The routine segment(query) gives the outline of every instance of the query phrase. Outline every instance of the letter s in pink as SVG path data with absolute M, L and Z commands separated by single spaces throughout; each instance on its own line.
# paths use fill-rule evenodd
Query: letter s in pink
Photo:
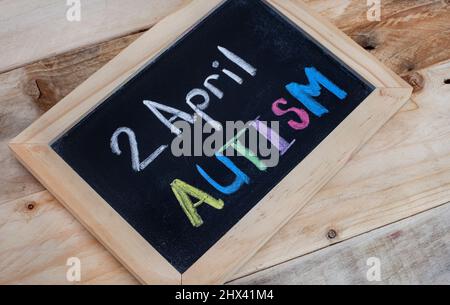
M 279 99 L 273 103 L 272 108 L 273 113 L 278 116 L 282 116 L 290 112 L 292 112 L 296 114 L 301 120 L 301 122 L 298 122 L 294 120 L 290 120 L 288 123 L 290 127 L 296 130 L 302 130 L 308 127 L 310 122 L 310 119 L 308 114 L 305 110 L 294 107 L 287 109 L 288 110 L 283 110 L 279 108 L 279 105 L 287 105 L 288 102 L 283 98 Z

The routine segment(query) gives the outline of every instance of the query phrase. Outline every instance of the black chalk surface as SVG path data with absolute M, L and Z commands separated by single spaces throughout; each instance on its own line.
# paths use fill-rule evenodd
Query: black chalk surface
M 115 210 L 153 247 L 182 274 L 239 221 L 275 186 L 326 138 L 374 89 L 371 85 L 337 59 L 328 51 L 265 2 L 250 0 L 232 0 L 224 3 L 116 91 L 76 125 L 52 144 L 52 148 Z M 258 118 L 262 121 L 280 120 L 280 136 L 290 142 L 296 140 L 276 166 L 262 172 L 244 157 L 229 157 L 250 179 L 250 183 L 229 196 L 221 193 L 199 174 L 196 165 L 200 166 L 221 185 L 229 185 L 236 176 L 214 157 L 173 157 L 170 147 L 175 135 L 143 104 L 143 100 L 151 100 L 193 114 L 193 110 L 186 104 L 186 95 L 195 87 L 209 92 L 210 104 L 204 112 L 223 125 L 227 121 L 250 121 Z M 293 113 L 278 117 L 272 112 L 272 104 L 283 97 L 288 103 L 283 109 L 291 107 L 306 108 L 285 88 L 289 83 L 310 84 L 304 69 L 313 67 L 348 95 L 342 100 L 325 88 L 314 99 L 330 111 L 319 118 L 308 110 L 310 121 L 308 128 L 298 131 L 287 125 L 289 120 L 299 120 Z M 204 222 L 199 228 L 193 226 L 180 206 L 169 185 L 177 178 L 211 195 L 224 201 L 224 209 L 218 210 L 204 204 L 197 209 Z M 124 133 L 117 139 L 122 155 L 113 154 L 110 139 L 117 128 L 127 127 L 135 133 L 141 161 L 163 144 L 169 147 L 144 169 L 138 172 L 132 169 L 129 139 Z M 222 46 L 240 57 L 257 69 L 256 75 L 251 75 L 219 51 L 218 46 Z M 205 78 L 218 73 L 220 78 L 209 82 L 224 92 L 221 100 L 204 86 Z M 227 69 L 243 79 L 241 85 L 223 73 L 221 69 Z M 216 60 L 220 68 L 212 67 Z M 275 206 L 284 202 L 273 202 Z

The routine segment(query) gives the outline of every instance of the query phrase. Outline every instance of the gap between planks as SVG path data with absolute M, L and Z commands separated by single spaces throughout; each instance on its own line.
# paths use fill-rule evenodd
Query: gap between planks
M 165 16 L 186 5 L 191 0 L 134 0 L 132 4 L 126 1 L 114 0 L 97 0 L 81 1 L 81 20 L 70 22 L 66 17 L 70 6 L 65 1 L 41 0 L 34 3 L 27 0 L 1 1 L 0 28 L 0 41 L 2 48 L 0 55 L 0 72 L 5 72 L 37 61 L 47 57 L 61 54 L 79 48 L 95 44 L 150 28 Z
M 418 109 L 398 113 L 355 157 L 344 169 L 344 173 L 338 175 L 315 198 L 268 242 L 233 278 L 238 278 L 258 271 L 335 243 L 325 239 L 326 229 L 337 228 L 338 236 L 336 243 L 395 221 L 434 207 L 450 200 L 450 159 L 441 160 L 425 151 L 424 157 L 427 161 L 425 167 L 413 159 L 410 166 L 403 168 L 402 160 L 398 159 L 422 154 L 421 150 L 422 142 L 416 137 L 425 135 L 429 146 L 434 142 L 441 154 L 450 155 L 449 143 L 441 140 L 450 134 L 449 126 L 445 122 L 445 117 L 441 117 L 441 121 L 428 121 L 426 117 L 437 118 L 436 112 L 447 110 L 449 106 L 445 98 L 450 95 L 450 86 L 443 84 L 450 70 L 450 61 L 430 68 L 420 72 L 424 79 L 424 89 L 414 96 Z M 65 271 L 65 258 L 72 256 L 80 256 L 84 265 L 86 283 L 135 283 L 135 281 L 89 233 L 46 191 L 45 191 L 1 205 L 2 211 L 0 215 L 0 244 L 4 245 L 0 251 L 0 273 L 0 282 L 34 283 L 43 281 L 65 283 L 61 276 Z M 387 173 L 387 177 L 394 176 L 390 181 L 392 193 L 401 193 L 397 197 L 387 194 L 391 199 L 385 198 L 385 179 L 382 175 L 374 181 L 369 175 L 365 180 L 381 183 L 380 189 L 370 190 L 371 182 L 363 189 L 359 190 L 361 185 L 353 186 L 352 180 L 346 180 L 350 174 L 364 174 L 366 164 L 373 164 L 374 168 L 378 168 L 377 158 L 387 163 L 386 168 L 399 168 L 400 174 Z M 414 123 L 416 116 L 426 119 L 423 124 L 435 123 L 427 128 L 424 134 L 419 126 L 412 130 L 405 123 Z M 352 193 L 356 187 L 361 193 L 361 199 L 355 200 L 340 198 L 339 194 Z M 439 171 L 444 171 L 444 175 L 424 177 L 424 172 L 429 171 L 429 165 Z M 328 210 L 339 204 L 341 215 L 335 215 Z M 33 212 L 26 211 L 26 205 L 32 200 L 36 206 Z M 19 272 L 24 265 L 35 272 L 31 274 Z M 370 203 L 370 208 L 367 212 L 361 208 L 361 202 Z M 409 198 L 404 199 L 405 189 L 414 191 Z M 403 141 L 410 142 L 411 148 L 401 149 Z M 427 200 L 417 200 L 416 195 L 422 196 L 423 191 Z M 24 257 L 24 253 L 32 253 L 32 258 Z M 410 132 L 408 136 L 404 137 L 404 131 Z M 438 193 L 432 193 L 437 187 Z M 434 173 L 433 169 L 427 175 Z M 435 138 L 436 132 L 440 137 Z
M 366 237 L 368 241 L 372 239 L 370 235 L 373 235 L 383 229 L 388 229 L 394 225 L 398 225 L 401 226 L 403 222 L 409 219 L 413 219 L 417 216 L 423 215 L 440 208 L 446 206 L 450 208 L 450 202 L 447 202 L 440 205 L 437 205 L 416 213 L 386 224 L 381 226 L 353 236 L 347 239 L 338 241 L 314 250 L 278 263 L 274 264 L 274 265 L 238 276 L 225 284 L 232 285 L 236 284 L 239 285 L 240 280 L 244 280 L 248 278 L 258 277 L 258 275 L 271 270 L 275 270 L 277 267 L 288 264 L 297 260 L 322 251 L 337 245 L 343 244 L 347 244 L 351 243 L 355 239 Z M 299 211 L 300 214 L 304 208 Z M 450 278 L 450 272 L 449 275 Z
M 399 74 L 404 76 L 419 92 L 423 86 L 423 80 L 412 71 L 448 59 L 450 44 L 450 22 L 450 5 L 443 2 L 429 2 L 418 7 L 412 3 L 389 0 L 383 1 L 383 22 L 369 22 L 366 17 L 367 6 L 359 0 L 342 1 L 330 3 L 325 0 L 307 0 L 307 4 L 324 15 L 364 47 L 368 44 L 374 47 L 371 53 Z M 0 104 L 0 155 L 9 154 L 6 144 L 10 138 L 15 136 L 38 117 L 60 100 L 137 38 L 141 34 L 134 34 L 67 53 L 32 64 L 0 75 Z M 0 166 L 6 169 L 6 180 L 0 183 L 0 203 L 29 194 L 43 189 L 40 185 L 18 165 L 16 161 L 7 158 L 0 161 Z M 96 12 L 100 18 L 109 11 L 105 10 Z M 417 107 L 410 102 L 407 107 L 412 110 Z M 17 181 L 25 183 L 20 186 Z M 85 10 L 89 11 L 89 5 Z
M 403 220 L 353 238 L 343 243 L 317 251 L 306 256 L 296 258 L 268 269 L 233 281 L 229 283 L 234 285 L 321 284 L 345 285 L 392 284 L 448 284 L 450 280 L 450 262 L 448 258 L 450 254 L 450 238 L 448 217 L 450 217 L 450 203 L 448 203 Z M 369 265 L 368 258 L 374 258 L 379 260 L 380 281 L 369 281 L 367 274 L 373 265 Z
M 0 56 L 0 72 L 6 72 L 30 64 L 39 60 L 147 29 L 168 14 L 188 4 L 191 0 L 135 0 L 131 6 L 127 1 L 107 0 L 92 0 L 82 4 L 82 20 L 78 22 L 69 22 L 66 18 L 68 7 L 64 1 L 42 0 L 38 3 L 33 4 L 26 0 L 3 2 L 0 18 L 0 42 L 4 49 Z M 386 57 L 388 66 L 396 72 L 401 74 L 426 67 L 447 58 L 446 51 L 442 48 L 427 59 L 426 55 L 432 46 L 448 43 L 450 27 L 447 21 L 450 16 L 450 4 L 445 1 L 429 1 L 418 5 L 411 1 L 383 0 L 382 5 L 382 22 L 369 22 L 366 15 L 368 8 L 366 2 L 358 0 L 342 0 L 338 1 L 320 0 L 304 0 L 312 9 L 321 13 L 365 48 L 378 57 Z M 415 37 L 420 38 L 421 46 L 408 44 Z M 418 63 L 417 56 L 425 59 Z M 382 43 L 389 41 L 388 45 Z

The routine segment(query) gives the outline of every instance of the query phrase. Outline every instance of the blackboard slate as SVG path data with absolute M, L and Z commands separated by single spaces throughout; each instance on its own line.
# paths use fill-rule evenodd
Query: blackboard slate
M 112 94 L 94 110 L 52 144 L 52 148 L 113 208 L 146 240 L 182 274 L 224 235 L 343 121 L 375 88 L 350 69 L 296 26 L 263 1 L 243 0 L 231 0 L 223 4 Z M 270 121 L 276 119 L 271 110 L 272 103 L 282 97 L 288 101 L 290 106 L 301 106 L 284 88 L 290 82 L 309 83 L 303 68 L 314 67 L 349 94 L 343 102 L 325 89 L 316 100 L 328 108 L 330 113 L 319 118 L 310 114 L 310 127 L 300 132 L 294 131 L 285 123 L 290 119 L 289 115 L 279 118 L 282 138 L 297 141 L 280 160 L 279 165 L 262 173 L 245 158 L 233 157 L 233 162 L 250 177 L 251 183 L 232 195 L 225 196 L 214 189 L 197 171 L 194 165 L 198 164 L 220 183 L 229 184 L 235 177 L 213 157 L 174 157 L 168 149 L 145 170 L 137 173 L 131 169 L 128 137 L 120 137 L 120 143 L 123 153 L 120 157 L 111 152 L 110 141 L 112 134 L 120 127 L 130 127 L 136 134 L 141 155 L 145 156 L 162 145 L 170 145 L 174 136 L 143 104 L 144 100 L 153 100 L 189 113 L 194 113 L 185 102 L 186 94 L 194 88 L 201 87 L 206 77 L 216 72 L 210 64 L 217 59 L 223 67 L 236 71 L 236 66 L 226 60 L 216 47 L 223 46 L 239 55 L 259 69 L 255 78 L 240 72 L 245 81 L 240 87 L 230 79 L 222 78 L 218 84 L 225 95 L 221 101 L 211 94 L 211 104 L 205 112 L 219 122 L 240 120 L 246 122 L 257 118 Z M 194 228 L 183 212 L 169 186 L 174 179 L 180 179 L 226 202 L 223 210 L 216 210 L 205 205 L 199 208 L 199 213 L 204 221 L 202 227 Z

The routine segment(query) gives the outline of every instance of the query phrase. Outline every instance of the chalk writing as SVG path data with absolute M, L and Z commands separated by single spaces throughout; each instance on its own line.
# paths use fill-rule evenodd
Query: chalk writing
M 286 154 L 290 147 L 295 143 L 295 139 L 289 142 L 259 120 L 259 115 L 258 118 L 243 128 L 231 139 L 215 153 L 214 157 L 234 175 L 234 181 L 228 185 L 222 185 L 212 178 L 203 167 L 198 164 L 194 165 L 200 175 L 204 179 L 216 190 L 225 195 L 230 195 L 236 193 L 245 185 L 250 184 L 250 179 L 229 157 L 224 154 L 228 149 L 232 149 L 253 164 L 258 170 L 264 172 L 269 168 L 258 156 L 256 152 L 242 144 L 239 138 L 251 128 L 255 130 L 276 147 L 282 156 Z M 314 67 L 305 67 L 304 72 L 309 83 L 305 85 L 294 82 L 287 84 L 284 89 L 306 108 L 291 107 L 283 109 L 289 102 L 284 98 L 279 98 L 269 106 L 276 117 L 280 117 L 290 114 L 295 115 L 298 119 L 290 119 L 287 123 L 292 130 L 299 131 L 307 129 L 310 124 L 310 117 L 307 111 L 320 118 L 330 111 L 315 99 L 321 95 L 323 87 L 328 90 L 340 100 L 344 100 L 347 96 L 346 92 L 325 76 Z M 190 114 L 175 108 L 150 100 L 144 100 L 143 103 L 156 117 L 162 123 L 175 135 L 180 136 L 182 132 L 174 123 L 177 119 L 193 125 L 199 117 L 217 131 L 223 130 L 221 123 L 215 120 L 205 112 L 211 104 L 211 98 L 208 91 L 219 100 L 223 99 L 225 93 L 213 83 L 220 79 L 220 74 L 210 74 L 202 84 L 205 89 L 195 88 L 188 92 L 186 96 L 186 103 L 195 113 Z M 203 202 L 217 209 L 224 208 L 224 202 L 220 199 L 216 199 L 205 192 L 176 178 L 171 185 L 172 190 L 182 209 L 193 226 L 198 227 L 202 225 L 203 221 L 196 210 Z M 140 163 L 138 146 L 134 132 L 130 128 L 120 127 L 113 135 L 111 139 L 111 149 L 116 155 L 121 155 L 118 139 L 121 134 L 126 134 L 129 140 L 132 160 L 132 169 L 137 172 L 142 171 L 162 153 L 166 150 L 167 146 L 161 146 L 146 159 Z M 218 50 L 228 59 L 250 75 L 255 77 L 258 70 L 240 56 L 223 47 L 217 46 Z M 226 69 L 221 69 L 223 73 L 238 84 L 243 85 L 244 81 L 242 77 Z M 213 69 L 219 69 L 220 63 L 216 59 L 212 64 Z M 193 100 L 203 99 L 201 103 L 194 104 Z M 197 203 L 192 202 L 191 197 L 199 199 Z M 171 118 L 166 118 L 162 112 L 169 114 Z
M 218 153 L 214 156 L 233 173 L 236 175 L 235 180 L 231 184 L 227 186 L 223 186 L 218 183 L 213 179 L 198 165 L 196 165 L 198 171 L 204 179 L 208 181 L 208 183 L 212 185 L 215 189 L 224 194 L 228 195 L 232 194 L 236 192 L 245 184 L 250 184 L 250 178 L 235 165 L 229 158 Z
M 119 136 L 123 133 L 127 135 L 129 139 L 130 149 L 131 149 L 132 169 L 137 172 L 144 170 L 147 166 L 155 160 L 168 146 L 164 145 L 161 146 L 146 159 L 142 162 L 140 162 L 139 155 L 138 145 L 135 134 L 131 129 L 123 127 L 116 130 L 111 139 L 111 148 L 113 152 L 118 155 L 123 154 L 119 146 L 118 140 Z
M 313 97 L 318 97 L 321 93 L 321 85 L 327 89 L 341 100 L 345 99 L 347 97 L 347 93 L 341 89 L 332 82 L 313 67 L 308 67 L 310 68 L 305 68 L 305 73 L 308 79 L 309 83 L 308 85 L 301 85 L 294 82 L 287 85 L 286 88 L 288 91 L 290 93 L 302 103 L 306 108 L 319 117 L 329 112 L 326 108 L 316 101 Z
M 198 227 L 202 225 L 203 221 L 197 211 L 197 208 L 204 203 L 205 203 L 216 209 L 221 209 L 224 207 L 224 203 L 222 200 L 214 198 L 208 194 L 180 180 L 177 179 L 172 182 L 171 186 L 172 190 L 186 215 L 191 223 L 194 227 Z M 199 201 L 195 203 L 191 202 L 190 196 L 199 199 Z

